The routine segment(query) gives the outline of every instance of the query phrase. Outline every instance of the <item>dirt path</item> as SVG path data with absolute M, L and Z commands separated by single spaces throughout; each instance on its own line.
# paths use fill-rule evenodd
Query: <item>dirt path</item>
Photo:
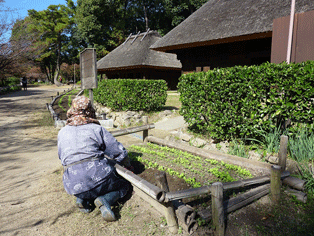
M 32 122 L 40 113 L 46 111 L 45 104 L 51 100 L 51 96 L 55 95 L 59 91 L 63 91 L 65 87 L 46 86 L 29 88 L 28 91 L 21 91 L 6 95 L 0 97 L 0 175 L 1 179 L 0 192 L 0 235 L 101 235 L 105 234 L 110 235 L 168 235 L 164 218 L 134 194 L 130 200 L 118 207 L 119 220 L 110 224 L 103 221 L 97 210 L 87 215 L 79 212 L 75 207 L 74 198 L 66 194 L 62 186 L 61 167 L 57 154 L 57 131 L 53 128 L 39 126 Z M 118 140 L 127 144 L 136 143 L 134 139 L 126 136 L 125 140 Z
M 0 171 L 1 181 L 0 194 L 1 198 L 0 203 L 1 214 L 0 229 L 1 234 L 15 235 L 22 234 L 33 234 L 41 223 L 46 221 L 50 214 L 43 215 L 38 213 L 39 206 L 43 204 L 40 199 L 43 193 L 39 191 L 38 187 L 42 176 L 60 167 L 57 156 L 56 137 L 52 138 L 48 130 L 41 138 L 35 136 L 38 131 L 42 134 L 46 131 L 38 127 L 34 127 L 28 120 L 32 117 L 36 117 L 36 113 L 45 110 L 45 103 L 49 101 L 51 96 L 65 88 L 49 87 L 39 87 L 29 88 L 28 91 L 21 91 L 6 95 L 0 97 L 0 131 L 1 135 L 0 140 Z

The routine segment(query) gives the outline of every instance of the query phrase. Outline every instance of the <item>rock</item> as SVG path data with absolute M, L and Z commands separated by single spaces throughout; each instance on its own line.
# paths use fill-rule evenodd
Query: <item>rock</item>
M 110 112 L 111 114 L 111 109 L 110 108 L 104 107 L 103 109 L 103 113 L 109 114 Z
M 161 118 L 165 117 L 164 116 L 163 112 L 161 112 L 157 115 Z
M 216 150 L 215 144 L 209 143 L 207 143 L 203 148 L 203 149 L 208 150 Z
M 268 156 L 267 157 L 266 155 L 265 160 L 272 164 L 278 164 L 278 157 L 270 155 Z
M 296 161 L 289 159 L 287 159 L 286 162 L 286 170 L 290 172 L 290 174 L 299 174 L 299 172 L 298 163 Z
M 142 119 L 135 119 L 134 123 L 138 126 L 139 125 L 143 123 Z
M 180 136 L 180 133 L 182 132 L 175 130 L 173 131 L 172 131 L 169 133 L 175 136 Z
M 120 116 L 116 116 L 116 119 L 114 121 L 114 125 L 116 126 L 120 126 L 122 124 L 122 120 Z
M 165 137 L 165 139 L 166 141 L 175 142 L 177 143 L 181 141 L 180 140 L 177 136 L 171 136 L 173 135 Z
M 192 145 L 197 147 L 201 147 L 206 145 L 207 143 L 207 141 L 199 138 L 194 138 L 196 139 L 192 139 L 191 142 Z
M 310 172 L 312 175 L 314 179 L 314 166 L 312 161 L 311 163 L 309 163 Z
M 189 135 L 184 133 L 180 133 L 179 135 L 180 139 L 181 139 L 186 142 L 189 142 L 191 140 L 192 136 Z
M 66 124 L 66 121 L 64 120 L 55 120 L 55 125 L 54 123 L 55 127 L 55 128 L 59 129 L 63 128 Z
M 261 154 L 259 154 L 254 151 L 249 151 L 249 159 L 256 160 L 256 161 L 260 161 L 261 159 Z
M 107 115 L 108 120 L 109 119 L 112 119 L 114 122 L 116 119 L 116 115 L 111 113 Z
M 99 120 L 101 126 L 103 126 L 105 128 L 113 128 L 114 123 L 112 119 L 107 119 L 109 120 Z
M 123 117 L 123 120 L 129 120 L 134 116 L 131 116 L 127 114 Z
M 164 111 L 159 113 L 159 117 L 162 118 L 166 117 L 172 114 L 172 111 L 170 110 L 166 110 Z
M 135 120 L 139 120 L 143 117 L 141 115 L 137 114 L 135 114 L 134 117 Z
M 129 126 L 131 125 L 131 117 L 130 117 L 126 119 L 124 119 L 124 125 L 128 127 Z
M 168 116 L 172 114 L 172 111 L 170 110 L 166 110 L 163 112 L 164 116 Z
M 133 116 L 136 115 L 136 112 L 132 111 L 128 111 L 125 113 L 129 116 Z
M 211 143 L 216 149 L 217 150 L 224 153 L 228 153 L 228 151 L 229 143 L 225 141 L 226 142 L 221 142 L 217 143 L 214 141 Z

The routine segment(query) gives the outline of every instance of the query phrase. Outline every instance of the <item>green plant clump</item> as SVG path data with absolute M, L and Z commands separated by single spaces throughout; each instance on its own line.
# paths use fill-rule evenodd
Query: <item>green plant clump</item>
M 128 79 L 111 79 L 109 80 L 103 80 L 99 81 L 97 89 L 94 89 L 94 100 L 99 103 L 103 105 L 111 108 L 114 110 L 121 111 L 130 110 L 137 111 L 141 110 L 146 111 L 156 111 L 161 109 L 165 105 L 167 97 L 167 85 L 166 81 L 162 80 Z
M 305 161 L 314 160 L 314 134 L 307 128 L 303 126 L 300 126 L 296 134 L 289 137 L 289 146 L 291 157 L 295 160 L 301 162 Z
M 249 156 L 248 151 L 247 151 L 243 142 L 242 140 L 238 141 L 234 139 L 233 139 L 230 144 L 228 153 L 232 155 L 235 155 L 241 157 L 248 158 Z
M 295 134 L 290 135 L 289 140 L 289 151 L 292 158 L 298 162 L 299 170 L 301 178 L 307 182 L 305 186 L 308 192 L 314 194 L 314 135 L 308 127 L 304 126 L 300 126 Z

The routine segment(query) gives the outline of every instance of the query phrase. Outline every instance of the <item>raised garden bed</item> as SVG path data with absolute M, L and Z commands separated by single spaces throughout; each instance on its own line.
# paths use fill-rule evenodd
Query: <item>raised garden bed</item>
M 161 171 L 166 171 L 170 192 L 206 185 L 217 181 L 228 182 L 241 179 L 258 176 L 261 174 L 253 168 L 248 169 L 236 167 L 236 165 L 230 165 L 223 161 L 207 160 L 206 158 L 195 156 L 181 152 L 181 151 L 152 144 L 132 146 L 128 148 L 136 174 L 151 183 L 156 184 L 155 174 Z M 284 197 L 276 207 L 266 201 L 262 203 L 257 202 L 241 210 L 228 215 L 226 235 L 288 235 L 292 234 L 301 235 L 310 235 L 313 231 L 313 220 L 310 216 L 314 208 L 312 199 L 310 199 L 307 205 L 303 205 L 296 201 L 292 201 L 289 197 Z M 210 195 L 183 200 L 200 212 L 210 207 Z M 66 111 L 69 107 L 69 95 L 63 97 L 61 102 L 56 101 L 55 105 L 56 111 L 60 115 L 60 119 L 66 119 Z M 206 224 L 200 216 L 198 222 L 201 226 L 194 235 L 210 235 L 210 223 Z M 227 197 L 234 196 L 238 192 L 231 192 L 223 196 Z
M 67 110 L 70 108 L 72 99 L 74 98 L 79 91 L 80 90 L 71 90 L 62 95 L 57 98 L 52 107 L 55 112 L 58 116 L 60 120 L 65 120 L 67 119 L 66 114 Z

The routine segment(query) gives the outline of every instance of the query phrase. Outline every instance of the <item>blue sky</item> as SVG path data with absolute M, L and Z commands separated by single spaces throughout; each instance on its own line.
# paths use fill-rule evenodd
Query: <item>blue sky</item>
M 39 11 L 47 9 L 49 5 L 56 5 L 61 4 L 65 5 L 66 4 L 66 0 L 3 0 L 5 1 L 3 4 L 4 7 L 8 7 L 13 10 L 16 10 L 16 14 L 14 14 L 14 18 L 21 18 L 21 19 L 25 18 L 28 14 L 28 10 L 33 9 Z M 9 32 L 10 36 L 11 32 Z
M 19 17 L 22 18 L 26 17 L 28 13 L 27 10 L 32 9 L 36 9 L 34 10 L 40 11 L 48 8 L 49 5 L 56 5 L 61 4 L 65 5 L 67 1 L 63 0 L 5 0 L 5 1 L 3 5 L 8 7 L 12 9 L 16 9 Z

